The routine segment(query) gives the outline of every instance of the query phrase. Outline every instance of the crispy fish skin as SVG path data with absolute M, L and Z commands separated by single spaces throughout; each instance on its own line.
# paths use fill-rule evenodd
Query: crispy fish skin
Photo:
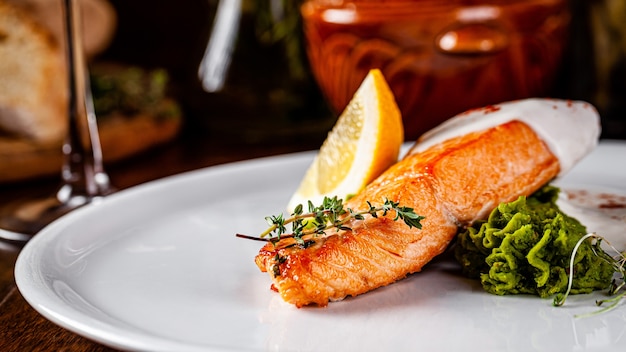
M 300 307 L 313 304 L 324 307 L 331 301 L 337 301 L 349 296 L 355 296 L 389 284 L 421 270 L 423 266 L 446 249 L 457 233 L 457 229 L 485 216 L 500 203 L 514 200 L 521 195 L 529 195 L 559 174 L 559 161 L 533 130 L 522 122 L 512 121 L 487 130 L 452 139 L 419 153 L 409 152 L 407 156 L 389 169 L 345 204 L 354 210 L 367 209 L 367 201 L 377 204 L 387 198 L 414 209 L 417 214 L 426 217 L 422 222 L 422 229 L 410 228 L 401 221 L 393 221 L 394 212 L 390 212 L 386 217 L 370 218 L 350 224 L 352 230 L 337 232 L 332 228 L 306 248 L 293 244 L 293 239 L 284 238 L 275 245 L 268 242 L 254 259 L 261 271 L 270 273 L 274 287 L 285 301 Z

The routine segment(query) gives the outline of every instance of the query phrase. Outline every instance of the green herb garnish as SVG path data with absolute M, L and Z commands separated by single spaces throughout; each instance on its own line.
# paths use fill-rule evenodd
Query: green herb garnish
M 106 65 L 97 65 L 91 68 L 90 80 L 95 112 L 100 116 L 119 114 L 126 116 L 131 116 L 142 113 L 146 113 L 158 118 L 167 118 L 178 117 L 181 113 L 179 105 L 173 100 L 168 98 L 167 92 L 169 81 L 169 76 L 167 71 L 163 69 L 146 70 L 135 66 L 125 67 Z
M 304 213 L 302 204 L 298 205 L 289 218 L 284 218 L 282 214 L 273 216 L 269 216 L 265 218 L 270 227 L 258 236 L 254 237 L 238 234 L 237 237 L 259 240 L 275 243 L 282 238 L 293 238 L 296 243 L 305 246 L 309 243 L 305 240 L 307 236 L 314 237 L 323 233 L 327 230 L 333 228 L 338 232 L 342 230 L 352 230 L 347 224 L 351 219 L 364 220 L 366 215 L 376 218 L 381 214 L 385 216 L 390 211 L 395 211 L 394 221 L 401 220 L 410 228 L 414 227 L 421 229 L 420 221 L 425 218 L 416 214 L 412 208 L 401 205 L 386 198 L 381 206 L 374 206 L 368 201 L 368 210 L 357 211 L 344 207 L 343 199 L 335 197 L 325 197 L 321 205 L 316 207 L 310 200 L 308 204 L 308 212 Z M 291 233 L 286 236 L 288 224 L 291 224 Z

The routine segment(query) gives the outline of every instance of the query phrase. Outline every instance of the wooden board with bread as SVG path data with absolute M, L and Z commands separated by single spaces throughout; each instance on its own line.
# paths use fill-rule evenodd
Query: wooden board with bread
M 61 28 L 61 3 L 56 1 L 28 0 L 0 0 L 0 100 L 0 183 L 20 181 L 59 173 L 63 160 L 61 149 L 67 129 L 67 75 L 64 44 Z M 172 140 L 178 133 L 182 124 L 181 112 L 176 102 L 167 96 L 167 73 L 161 70 L 148 71 L 119 64 L 112 65 L 99 63 L 96 58 L 110 43 L 116 28 L 116 14 L 114 8 L 105 0 L 80 0 L 83 12 L 84 28 L 83 36 L 86 56 L 89 60 L 92 87 L 104 159 L 105 163 L 119 160 L 146 150 L 156 145 Z M 138 92 L 124 88 L 130 85 L 141 88 Z

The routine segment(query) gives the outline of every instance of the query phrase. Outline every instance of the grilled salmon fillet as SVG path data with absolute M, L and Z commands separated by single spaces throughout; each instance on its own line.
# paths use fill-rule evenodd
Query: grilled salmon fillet
M 370 218 L 348 224 L 351 229 L 339 232 L 330 230 L 306 247 L 293 244 L 293 239 L 285 238 L 274 244 L 268 242 L 254 259 L 260 270 L 270 274 L 273 286 L 285 301 L 300 307 L 313 304 L 324 307 L 331 301 L 340 300 L 348 296 L 355 296 L 392 283 L 420 270 L 433 258 L 444 251 L 456 235 L 458 229 L 486 216 L 500 203 L 511 201 L 522 195 L 529 195 L 557 176 L 560 170 L 559 160 L 535 131 L 524 122 L 513 120 L 490 128 L 449 139 L 420 152 L 412 151 L 402 160 L 393 166 L 346 203 L 346 207 L 356 210 L 368 209 L 367 200 L 374 204 L 383 202 L 385 198 L 413 208 L 418 215 L 424 216 L 421 229 L 410 228 L 402 222 L 393 220 L 395 213 L 391 212 L 384 217 Z

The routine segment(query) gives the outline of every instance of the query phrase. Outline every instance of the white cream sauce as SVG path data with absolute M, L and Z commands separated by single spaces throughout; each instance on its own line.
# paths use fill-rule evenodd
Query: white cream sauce
M 452 118 L 426 133 L 419 139 L 417 144 L 412 148 L 411 153 L 420 152 L 449 139 L 461 136 L 469 133 L 481 131 L 515 120 L 523 122 L 532 128 L 546 144 L 554 155 L 559 159 L 560 167 L 559 177 L 570 170 L 578 161 L 589 153 L 597 145 L 600 133 L 600 118 L 595 108 L 589 103 L 578 101 L 551 99 L 533 98 L 494 105 L 468 111 Z

